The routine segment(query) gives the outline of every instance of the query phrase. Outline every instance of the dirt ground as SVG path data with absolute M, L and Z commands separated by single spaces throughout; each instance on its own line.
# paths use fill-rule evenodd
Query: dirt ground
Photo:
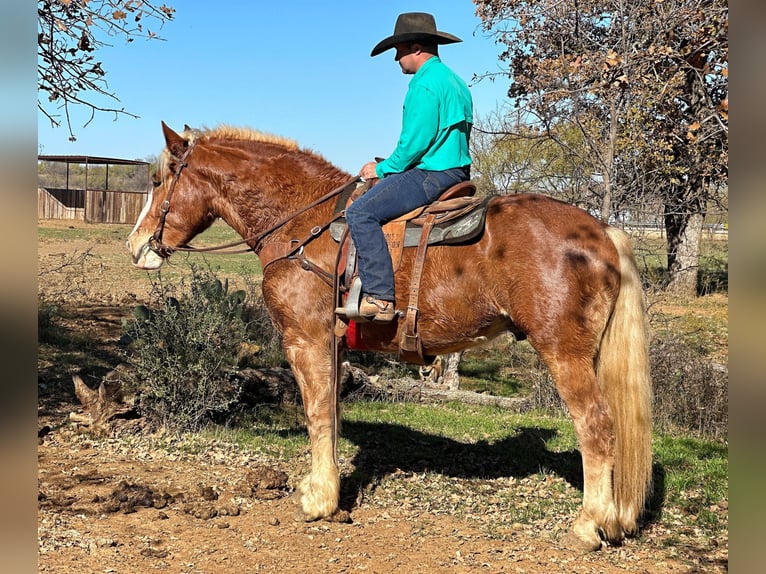
M 550 516 L 540 523 L 487 527 L 488 518 L 454 514 L 431 508 L 426 499 L 409 505 L 357 499 L 346 522 L 304 522 L 294 518 L 293 490 L 309 464 L 308 448 L 301 459 L 290 464 L 220 441 L 212 441 L 203 448 L 167 448 L 169 437 L 148 436 L 139 421 L 125 421 L 118 432 L 101 438 L 79 430 L 69 422 L 69 413 L 82 411 L 71 389 L 71 375 L 79 370 L 76 361 L 62 362 L 44 348 L 39 354 L 38 459 L 38 571 L 49 573 L 181 573 L 318 572 L 425 573 L 429 572 L 546 573 L 638 573 L 725 572 L 728 568 L 728 538 L 723 548 L 708 543 L 701 554 L 682 552 L 669 540 L 678 535 L 651 524 L 638 539 L 582 556 L 559 547 L 556 541 L 575 516 Z M 69 302 L 79 309 L 66 328 L 94 341 L 86 350 L 105 364 L 115 359 L 114 347 L 120 334 L 120 320 L 146 293 L 145 282 L 124 280 L 130 264 L 125 256 L 125 269 L 118 269 L 114 253 L 123 249 L 122 241 L 97 245 L 39 242 L 41 267 L 74 250 L 93 249 L 96 263 L 86 266 L 93 271 Z M 72 284 L 51 274 L 41 281 L 41 290 L 61 296 Z M 417 476 L 403 474 L 395 480 L 417 480 Z M 346 462 L 343 474 L 353 472 Z
M 268 461 L 239 452 L 216 449 L 193 456 L 179 456 L 115 440 L 97 440 L 64 428 L 45 436 L 39 449 L 39 572 L 143 573 L 153 571 L 188 573 L 247 572 L 443 572 L 513 572 L 544 573 L 695 572 L 699 567 L 673 559 L 671 553 L 648 540 L 580 556 L 558 547 L 546 528 L 520 526 L 497 540 L 471 521 L 421 509 L 383 508 L 363 503 L 352 510 L 350 522 L 304 522 L 294 519 L 295 504 L 289 495 L 294 478 L 288 479 Z

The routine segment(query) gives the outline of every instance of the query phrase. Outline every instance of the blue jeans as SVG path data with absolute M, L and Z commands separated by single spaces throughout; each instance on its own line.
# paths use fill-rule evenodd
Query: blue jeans
M 434 201 L 448 188 L 469 178 L 468 169 L 458 168 L 441 171 L 428 171 L 414 168 L 401 173 L 388 175 L 350 205 L 346 211 L 346 220 L 358 254 L 358 266 L 363 292 L 385 301 L 395 301 L 393 269 L 385 237 L 381 229 L 382 225 L 412 210 Z

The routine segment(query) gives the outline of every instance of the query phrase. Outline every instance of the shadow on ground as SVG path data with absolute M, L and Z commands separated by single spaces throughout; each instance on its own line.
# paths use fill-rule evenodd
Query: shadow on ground
M 575 488 L 583 491 L 583 477 L 580 451 L 573 450 L 558 452 L 546 448 L 547 443 L 557 432 L 551 428 L 519 427 L 514 434 L 496 442 L 479 441 L 475 443 L 465 443 L 441 436 L 428 434 L 398 424 L 355 421 L 344 421 L 341 435 L 360 447 L 352 462 L 355 469 L 349 476 L 342 477 L 340 508 L 349 512 L 353 509 L 358 492 L 378 483 L 385 476 L 397 471 L 417 473 L 434 472 L 450 477 L 470 479 L 490 479 L 506 477 L 524 478 L 538 473 L 543 469 L 562 478 Z M 658 463 L 653 468 L 654 490 L 648 502 L 647 521 L 659 520 L 665 495 L 664 469 Z

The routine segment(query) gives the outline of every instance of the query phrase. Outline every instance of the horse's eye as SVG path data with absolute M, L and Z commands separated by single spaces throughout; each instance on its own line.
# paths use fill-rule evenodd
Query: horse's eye
M 159 187 L 162 182 L 160 178 L 159 178 L 156 174 L 152 176 L 152 184 L 154 188 Z

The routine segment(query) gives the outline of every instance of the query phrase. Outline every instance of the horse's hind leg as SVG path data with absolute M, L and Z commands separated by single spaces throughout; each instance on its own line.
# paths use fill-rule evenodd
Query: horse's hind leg
M 584 485 L 582 509 L 572 528 L 572 532 L 564 541 L 568 546 L 587 551 L 600 548 L 601 536 L 615 543 L 623 538 L 614 502 L 612 483 L 612 473 L 614 462 L 614 433 L 613 422 L 605 399 L 598 384 L 592 358 L 564 359 L 560 357 L 548 362 L 560 395 L 566 404 L 572 417 L 582 456 Z
M 310 520 L 332 516 L 337 509 L 339 497 L 340 478 L 336 458 L 336 445 L 338 420 L 337 405 L 337 397 L 332 396 L 335 390 L 331 382 L 331 365 L 328 341 L 322 340 L 309 340 L 303 337 L 285 333 L 284 340 L 286 354 L 301 391 L 311 445 L 312 466 L 310 474 L 303 479 L 299 486 L 301 510 L 305 519 Z

